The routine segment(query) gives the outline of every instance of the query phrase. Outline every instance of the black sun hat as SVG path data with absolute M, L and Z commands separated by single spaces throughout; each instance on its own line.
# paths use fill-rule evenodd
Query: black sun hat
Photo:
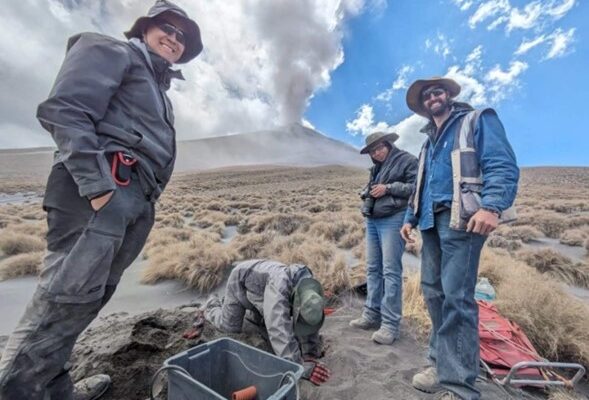
M 157 0 L 155 4 L 149 9 L 147 15 L 137 19 L 129 31 L 124 33 L 127 38 L 142 38 L 146 27 L 151 20 L 165 13 L 171 13 L 181 18 L 186 22 L 183 30 L 186 36 L 186 42 L 184 52 L 177 62 L 179 64 L 186 63 L 199 55 L 203 48 L 201 37 L 200 29 L 196 22 L 188 17 L 187 13 L 182 8 L 167 0 Z

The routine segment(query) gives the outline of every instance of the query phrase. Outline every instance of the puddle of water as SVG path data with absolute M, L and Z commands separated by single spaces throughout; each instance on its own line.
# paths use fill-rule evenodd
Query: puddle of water
M 221 243 L 227 244 L 231 242 L 234 237 L 238 234 L 238 229 L 237 225 L 230 225 L 225 227 L 222 233 Z
M 0 193 L 0 204 L 7 204 L 5 205 L 14 204 L 21 204 L 33 202 L 38 202 L 42 200 L 42 197 L 38 196 L 37 192 L 27 192 L 23 193 L 14 193 L 10 194 L 4 193 Z
M 575 262 L 584 262 L 585 256 L 587 252 L 582 246 L 571 246 L 565 245 L 560 243 L 558 239 L 544 238 L 533 239 L 530 243 L 526 245 L 532 248 L 548 248 L 558 252 L 567 257 L 571 259 Z
M 566 292 L 571 295 L 580 300 L 586 304 L 589 305 L 589 289 L 573 286 L 563 285 Z
M 166 281 L 153 285 L 144 285 L 139 283 L 142 269 L 147 261 L 139 260 L 131 265 L 125 273 L 112 299 L 99 314 L 104 315 L 116 312 L 125 312 L 133 315 L 160 308 L 172 308 L 184 304 L 196 302 L 203 302 L 209 294 L 202 294 L 195 290 L 188 288 L 176 281 Z M 37 283 L 37 277 L 24 277 L 0 282 L 0 335 L 7 335 L 11 333 L 20 318 L 36 287 Z M 223 290 L 225 284 L 221 284 L 216 291 Z

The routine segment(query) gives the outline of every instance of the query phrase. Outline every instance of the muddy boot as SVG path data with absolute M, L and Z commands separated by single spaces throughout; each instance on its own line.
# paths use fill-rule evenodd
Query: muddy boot
M 423 371 L 413 376 L 412 383 L 413 387 L 424 392 L 429 393 L 435 393 L 443 389 L 439 383 L 437 372 L 435 367 L 429 367 Z
M 395 335 L 389 330 L 383 327 L 381 327 L 381 328 L 372 334 L 372 340 L 377 343 L 379 344 L 388 345 L 392 345 L 393 343 L 396 339 Z
M 74 400 L 97 400 L 107 391 L 111 384 L 111 380 L 110 376 L 103 374 L 99 374 L 81 380 L 74 385 Z
M 356 328 L 367 330 L 374 330 L 379 329 L 381 323 L 377 322 L 371 321 L 362 316 L 362 317 L 352 320 L 349 322 L 349 326 Z

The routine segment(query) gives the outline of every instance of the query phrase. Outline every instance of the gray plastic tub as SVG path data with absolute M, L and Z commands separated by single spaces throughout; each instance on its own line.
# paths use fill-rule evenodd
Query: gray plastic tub
M 296 400 L 297 384 L 303 373 L 303 367 L 300 365 L 229 338 L 221 338 L 195 347 L 165 360 L 164 366 L 178 366 L 186 370 L 190 376 L 174 370 L 170 370 L 168 376 L 168 400 L 223 400 L 230 399 L 233 392 L 254 385 L 257 390 L 256 400 Z M 287 370 L 293 374 L 287 375 Z

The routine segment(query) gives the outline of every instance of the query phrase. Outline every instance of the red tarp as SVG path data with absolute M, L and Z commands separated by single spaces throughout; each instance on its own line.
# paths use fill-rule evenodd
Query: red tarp
M 494 305 L 486 301 L 478 300 L 479 314 L 480 357 L 490 367 L 497 378 L 501 378 L 505 376 L 514 365 L 522 361 L 541 361 L 541 357 L 537 353 L 532 344 L 518 325 L 506 319 L 500 315 Z M 541 378 L 540 370 L 534 368 L 521 369 L 517 374 L 517 378 Z

